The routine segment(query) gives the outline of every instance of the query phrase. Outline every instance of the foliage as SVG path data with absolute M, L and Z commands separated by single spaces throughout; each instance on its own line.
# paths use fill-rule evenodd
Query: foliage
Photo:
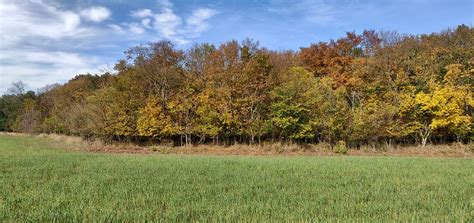
M 348 147 L 359 147 L 365 144 L 418 143 L 425 145 L 429 143 L 467 142 L 474 139 L 474 86 L 474 28 L 460 24 L 457 28 L 427 35 L 401 35 L 395 32 L 376 32 L 368 29 L 361 34 L 351 32 L 336 40 L 314 43 L 297 51 L 272 51 L 259 46 L 258 42 L 247 39 L 241 42 L 231 41 L 215 46 L 211 44 L 197 44 L 186 50 L 178 50 L 170 41 L 162 41 L 134 47 L 126 51 L 125 57 L 115 65 L 116 73 L 99 75 L 81 74 L 62 85 L 49 85 L 38 92 L 25 92 L 25 86 L 22 82 L 13 83 L 8 93 L 0 97 L 0 129 L 6 131 L 59 133 L 116 140 L 142 141 L 149 140 L 173 141 L 175 145 L 189 145 L 199 143 L 231 144 L 236 143 L 260 144 L 263 140 L 302 143 L 324 142 L 334 146 L 340 140 L 346 141 Z
M 337 153 L 343 154 L 347 154 L 348 150 L 345 142 L 341 140 L 334 146 L 334 152 Z
M 139 113 L 138 124 L 137 128 L 140 135 L 145 136 L 162 138 L 171 136 L 179 133 L 180 129 L 176 125 L 175 127 L 169 115 L 165 113 L 165 110 L 156 98 L 149 98 L 144 108 L 140 109 Z
M 465 105 L 472 106 L 472 104 L 468 104 L 472 97 L 469 92 L 458 90 L 451 86 L 447 86 L 435 89 L 430 93 L 426 93 L 420 92 L 416 97 L 416 102 L 419 106 L 419 108 L 426 116 L 432 117 L 429 127 L 434 131 L 442 132 L 440 131 L 446 131 L 451 134 L 454 134 L 459 139 L 469 133 L 473 121 L 470 115 L 465 114 L 464 107 Z
M 270 123 L 273 130 L 278 134 L 280 139 L 285 139 L 286 136 L 290 139 L 302 139 L 314 137 L 314 131 L 313 131 L 311 111 L 315 106 L 312 101 L 313 99 L 312 90 L 314 90 L 316 80 L 314 76 L 309 73 L 303 68 L 299 67 L 296 67 L 291 69 L 288 73 L 282 80 L 282 84 L 274 89 L 272 93 L 272 104 L 270 105 L 271 115 Z

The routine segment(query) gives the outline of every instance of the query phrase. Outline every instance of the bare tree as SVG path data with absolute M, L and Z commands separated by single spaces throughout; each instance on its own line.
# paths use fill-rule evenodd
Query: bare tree
M 25 87 L 26 85 L 21 81 L 17 81 L 19 82 L 13 82 L 9 88 L 7 90 L 7 94 L 17 95 L 24 94 L 25 92 Z

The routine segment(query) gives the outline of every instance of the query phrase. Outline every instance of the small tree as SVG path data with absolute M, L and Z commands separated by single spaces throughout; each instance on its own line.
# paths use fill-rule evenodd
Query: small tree
M 416 94 L 404 95 L 404 99 L 400 107 L 400 113 L 405 122 L 405 136 L 416 132 L 420 137 L 422 146 L 425 146 L 434 131 L 446 131 L 457 136 L 460 141 L 465 135 L 469 133 L 471 129 L 472 117 L 465 112 L 464 107 L 467 103 L 472 103 L 472 96 L 469 92 L 461 91 L 450 85 L 444 86 L 436 86 L 429 93 L 420 92 Z
M 313 99 L 314 99 L 313 95 L 316 84 L 316 80 L 313 75 L 308 72 L 303 68 L 299 67 L 296 67 L 291 69 L 285 77 L 281 85 L 275 88 L 272 92 L 272 103 L 270 107 L 271 113 L 271 124 L 279 134 L 281 138 L 291 139 L 293 140 L 313 138 L 314 134 L 312 122 L 312 108 L 314 108 Z

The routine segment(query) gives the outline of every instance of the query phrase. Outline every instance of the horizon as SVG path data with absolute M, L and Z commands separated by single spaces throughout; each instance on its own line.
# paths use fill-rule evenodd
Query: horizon
M 8 87 L 13 82 L 21 81 L 27 85 L 27 90 L 35 91 L 47 85 L 56 83 L 63 84 L 78 74 L 99 74 L 106 70 L 111 71 L 115 63 L 124 56 L 123 52 L 133 46 L 163 40 L 168 40 L 174 43 L 176 48 L 185 50 L 194 44 L 207 43 L 217 45 L 232 40 L 240 41 L 249 38 L 259 42 L 260 46 L 273 50 L 298 50 L 313 43 L 329 41 L 341 37 L 347 32 L 360 33 L 364 30 L 393 31 L 409 35 L 415 35 L 436 33 L 463 24 L 472 27 L 474 19 L 472 2 L 463 0 L 459 1 L 382 1 L 313 1 L 303 0 L 286 3 L 278 0 L 228 1 L 213 2 L 196 0 L 191 2 L 162 0 L 152 2 L 138 1 L 134 3 L 119 0 L 113 1 L 76 1 L 67 3 L 51 0 L 29 0 L 22 1 L 0 0 L 0 12 L 2 16 L 0 23 L 0 74 L 2 78 L 0 85 L 0 94 L 5 94 Z

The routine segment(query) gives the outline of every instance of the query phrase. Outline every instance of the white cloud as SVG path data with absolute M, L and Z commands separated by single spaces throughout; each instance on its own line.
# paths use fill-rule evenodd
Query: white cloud
M 130 15 L 134 18 L 141 19 L 141 21 L 133 23 L 124 23 L 122 28 L 128 28 L 133 34 L 144 34 L 147 30 L 157 32 L 164 38 L 175 42 L 179 44 L 187 44 L 194 38 L 198 37 L 203 32 L 210 28 L 208 21 L 210 19 L 219 13 L 217 10 L 206 8 L 200 8 L 192 11 L 191 15 L 183 21 L 183 18 L 175 13 L 173 9 L 173 4 L 168 0 L 161 0 L 157 2 L 161 8 L 159 12 L 154 12 L 149 9 L 143 9 L 132 11 Z M 122 30 L 117 27 L 112 27 L 119 32 Z
M 155 29 L 159 32 L 166 38 L 171 38 L 177 34 L 178 30 L 178 26 L 181 25 L 182 21 L 180 17 L 175 14 L 171 8 L 163 8 L 161 13 L 155 14 L 154 17 L 154 25 L 153 23 L 154 29 Z
M 66 82 L 67 80 L 75 75 L 82 73 L 94 73 L 99 71 L 99 66 L 96 58 L 87 58 L 76 53 L 71 53 L 59 51 L 46 51 L 36 50 L 32 51 L 28 49 L 24 49 L 20 50 L 0 50 L 0 75 L 2 80 L 0 86 L 0 93 L 5 91 L 11 83 L 21 80 L 29 86 L 31 90 L 36 90 L 48 84 L 59 82 Z
M 194 10 L 190 17 L 188 17 L 186 21 L 188 26 L 188 30 L 194 34 L 195 36 L 199 36 L 201 32 L 208 30 L 210 26 L 207 20 L 218 14 L 218 11 L 211 9 L 206 8 L 202 8 L 200 9 Z
M 169 0 L 158 0 L 158 4 L 165 8 L 169 8 L 173 7 L 173 5 L 171 1 Z
M 51 1 L 41 0 L 0 0 L 0 94 L 5 92 L 11 82 L 23 81 L 34 90 L 51 83 L 64 82 L 76 75 L 82 73 L 96 73 L 101 71 L 100 65 L 112 63 L 118 58 L 110 58 L 106 56 L 90 56 L 90 50 L 96 52 L 98 48 L 106 50 L 104 54 L 116 55 L 131 45 L 153 40 L 158 36 L 175 42 L 179 44 L 186 44 L 206 30 L 210 29 L 209 19 L 218 14 L 215 10 L 204 8 L 194 10 L 188 17 L 180 16 L 174 12 L 172 2 L 165 0 L 159 1 L 159 12 L 146 9 L 130 12 L 131 20 L 115 25 L 110 18 L 112 14 L 107 8 L 97 6 L 75 10 L 65 6 L 59 1 L 52 5 Z
M 141 34 L 145 32 L 145 29 L 141 27 L 141 25 L 137 23 L 132 23 L 130 24 L 129 25 L 129 30 L 134 33 L 137 34 Z
M 111 14 L 111 13 L 107 8 L 99 6 L 94 6 L 96 7 L 92 7 L 82 10 L 79 14 L 87 20 L 94 22 L 100 22 L 108 18 Z
M 21 4 L 17 2 L 4 0 L 0 2 L 0 14 L 2 18 L 0 21 L 0 39 L 2 43 L 7 43 L 7 45 L 15 44 L 26 37 L 35 36 L 54 39 L 58 39 L 71 36 L 78 36 L 85 33 L 86 29 L 80 26 L 81 22 L 80 17 L 78 14 L 71 11 L 61 11 L 51 6 L 46 5 L 40 1 L 33 3 L 25 3 Z
M 147 29 L 151 29 L 150 23 L 151 25 L 151 19 L 147 18 L 146 18 L 142 20 L 141 23 L 143 26 L 144 27 Z
M 202 8 L 200 9 L 194 10 L 191 16 L 187 19 L 187 23 L 193 25 L 199 25 L 206 20 L 219 13 L 215 10 L 206 8 Z
M 61 8 L 47 4 L 40 0 L 22 1 L 0 0 L 0 94 L 4 92 L 10 83 L 16 81 L 23 81 L 34 90 L 48 84 L 59 82 L 63 82 L 77 74 L 89 72 L 98 72 L 97 65 L 102 61 L 74 52 L 77 48 L 85 47 L 92 42 L 97 41 L 97 37 L 103 34 L 104 30 L 98 27 L 90 26 L 82 23 L 80 12 Z M 92 11 L 90 19 L 99 20 L 105 16 Z
M 109 25 L 108 26 L 108 27 L 115 31 L 119 33 L 124 33 L 124 29 L 120 26 L 115 24 L 111 24 Z
M 132 14 L 132 18 L 133 17 L 141 18 L 150 17 L 153 15 L 151 10 L 149 9 L 140 9 L 142 10 L 132 11 L 131 16 Z

